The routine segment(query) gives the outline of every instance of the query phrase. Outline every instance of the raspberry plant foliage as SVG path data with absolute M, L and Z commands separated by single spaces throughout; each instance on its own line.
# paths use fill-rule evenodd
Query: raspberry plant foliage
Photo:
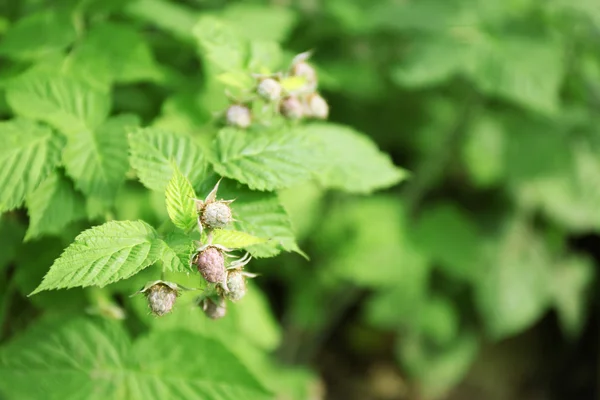
M 159 1 L 152 4 L 164 7 L 186 23 L 159 26 L 189 46 L 190 57 L 199 57 L 203 68 L 202 85 L 187 83 L 191 78 L 178 75 L 175 65 L 160 62 L 144 24 L 150 15 L 133 5 L 127 8 L 83 5 L 72 10 L 40 10 L 15 21 L 0 43 L 0 55 L 20 66 L 2 76 L 1 84 L 10 118 L 0 123 L 0 211 L 10 216 L 23 210 L 30 216 L 25 240 L 30 247 L 55 235 L 62 248 L 36 285 L 23 272 L 17 287 L 34 302 L 82 294 L 83 304 L 70 304 L 79 312 L 98 316 L 73 318 L 62 315 L 59 320 L 34 326 L 29 333 L 0 349 L 0 393 L 8 398 L 35 398 L 43 393 L 52 398 L 68 398 L 74 393 L 90 399 L 99 393 L 112 398 L 145 399 L 168 393 L 178 398 L 251 399 L 270 398 L 276 387 L 257 371 L 247 371 L 245 345 L 271 352 L 277 340 L 254 278 L 252 259 L 276 257 L 280 252 L 294 252 L 305 257 L 277 191 L 314 181 L 325 189 L 364 194 L 397 184 L 407 175 L 365 135 L 347 127 L 321 121 L 329 114 L 326 96 L 318 91 L 318 75 L 309 52 L 295 58 L 272 39 L 257 39 L 240 34 L 229 20 L 206 14 L 192 20 Z M 157 116 L 118 96 L 121 88 L 152 84 L 168 93 Z M 225 259 L 219 281 L 204 279 L 196 264 L 204 249 L 219 249 Z M 121 322 L 101 319 L 124 319 L 132 312 L 138 313 L 151 332 L 132 341 Z M 216 318 L 233 325 L 229 337 L 211 334 Z M 42 30 L 50 33 L 43 41 L 30 40 L 31 33 Z M 190 113 L 178 107 L 191 92 Z M 69 377 L 69 385 L 56 386 L 56 376 Z M 281 112 L 283 105 L 293 103 L 297 110 Z M 180 315 L 197 324 L 190 330 Z M 263 332 L 248 328 L 261 321 Z M 188 353 L 200 359 L 186 362 Z M 40 383 L 34 387 L 25 383 L 33 379 Z M 115 371 L 97 376 L 92 371 Z M 244 117 L 230 111 L 244 109 Z M 78 357 L 69 359 L 70 352 L 80 352 Z M 104 18 L 113 14 L 120 23 Z M 60 351 L 49 350 L 60 343 Z M 272 32 L 273 39 L 284 34 Z

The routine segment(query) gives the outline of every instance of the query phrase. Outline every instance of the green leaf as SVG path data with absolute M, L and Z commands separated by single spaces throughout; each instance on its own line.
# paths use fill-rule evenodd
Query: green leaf
M 87 84 L 69 77 L 43 70 L 32 70 L 11 81 L 7 88 L 6 97 L 8 103 L 15 113 L 28 118 L 40 120 L 48 123 L 67 135 L 76 134 L 82 131 L 92 131 L 102 123 L 109 114 L 110 106 L 110 97 L 107 91 L 96 90 Z
M 149 46 L 135 29 L 129 26 L 108 22 L 99 25 L 95 25 L 86 36 L 84 41 L 75 49 L 67 63 L 68 71 L 100 88 L 108 86 L 114 82 L 125 83 L 130 83 L 160 78 L 161 74 L 155 62 Z
M 501 124 L 495 119 L 489 116 L 484 116 L 478 118 L 468 130 L 462 146 L 462 157 L 467 167 L 469 173 L 475 184 L 479 187 L 488 187 L 498 183 L 502 177 L 504 172 L 504 152 L 506 147 L 504 130 Z
M 184 272 L 188 273 L 193 271 L 191 264 L 191 259 L 195 250 L 194 242 L 189 236 L 179 231 L 175 231 L 168 234 L 165 240 L 167 246 L 162 256 L 163 267 L 168 271 L 177 272 Z
M 127 149 L 127 141 L 126 132 L 139 124 L 138 117 L 131 115 L 121 115 L 110 119 L 92 131 L 84 130 L 68 137 L 68 141 L 63 154 L 63 160 L 67 172 L 74 180 L 77 187 L 87 195 L 105 199 L 112 199 L 123 182 L 129 167 Z
M 322 161 L 319 150 L 322 144 L 313 136 L 299 130 L 284 132 L 256 133 L 251 134 L 247 132 L 230 128 L 225 128 L 220 131 L 214 143 L 213 165 L 216 172 L 223 176 L 240 181 L 254 190 L 272 190 L 285 188 L 297 183 L 310 179 L 318 169 Z
M 481 275 L 481 241 L 477 227 L 467 214 L 452 203 L 441 203 L 424 209 L 421 216 L 412 232 L 413 240 L 423 253 L 429 254 L 433 260 L 438 262 L 443 271 L 455 278 L 469 282 Z
M 139 338 L 133 343 L 122 326 L 110 322 L 75 319 L 55 325 L 39 325 L 25 335 L 5 346 L 0 353 L 0 371 L 4 379 L 0 380 L 0 388 L 10 399 L 27 398 L 43 398 L 54 399 L 79 397 L 89 399 L 118 399 L 141 400 L 163 399 L 167 396 L 175 396 L 180 399 L 235 400 L 239 399 L 260 400 L 272 398 L 257 380 L 222 343 L 191 332 L 177 331 L 155 333 Z
M 318 172 L 318 178 L 324 186 L 353 193 L 370 193 L 376 190 L 386 188 L 397 184 L 408 176 L 406 171 L 395 166 L 388 155 L 380 151 L 375 144 L 366 136 L 355 131 L 351 128 L 339 125 L 321 123 L 308 125 L 303 131 L 308 135 L 320 138 L 322 142 L 324 157 L 326 165 Z
M 160 259 L 165 249 L 165 243 L 159 239 L 157 234 L 151 226 L 142 221 L 111 221 L 102 225 L 91 228 L 78 235 L 75 240 L 54 263 L 40 285 L 32 294 L 45 290 L 75 287 L 79 286 L 84 287 L 93 285 L 101 287 L 119 280 L 127 278 L 137 273 Z
M 482 261 L 482 266 L 486 267 L 475 286 L 475 295 L 476 303 L 490 336 L 496 339 L 501 339 L 518 333 L 532 325 L 536 320 L 542 316 L 550 304 L 549 273 L 549 267 L 551 261 L 547 250 L 543 243 L 523 220 L 517 218 L 508 222 L 497 242 L 486 247 L 488 257 Z
M 212 16 L 202 16 L 193 29 L 193 34 L 197 41 L 201 52 L 210 63 L 222 71 L 240 71 L 244 69 L 247 52 L 247 44 L 233 27 L 219 19 Z
M 167 2 L 163 0 L 137 0 L 127 5 L 126 12 L 130 15 L 147 22 L 175 35 L 179 38 L 190 41 L 192 40 L 192 31 L 198 19 L 198 13 L 192 8 L 179 3 Z
M 200 184 L 206 172 L 206 161 L 201 149 L 190 137 L 160 130 L 149 128 L 145 128 L 129 135 L 130 153 L 130 163 L 137 171 L 140 181 L 147 187 L 153 190 L 164 192 L 173 174 L 172 161 L 176 164 L 183 175 L 187 177 L 193 185 Z
M 59 162 L 60 154 L 64 141 L 48 128 L 28 120 L 20 119 L 0 122 L 0 211 L 10 210 L 21 205 L 26 194 L 34 190 Z
M 247 233 L 239 231 L 222 229 L 216 229 L 212 231 L 213 239 L 213 243 L 222 245 L 223 246 L 234 249 L 239 248 L 245 248 L 266 242 L 268 239 L 257 237 Z
M 252 4 L 238 3 L 234 3 L 226 7 L 222 15 L 223 19 L 232 26 L 236 28 L 239 35 L 252 41 L 271 40 L 278 42 L 284 41 L 288 36 L 296 21 L 296 16 L 293 10 L 289 8 Z
M 76 38 L 76 33 L 71 19 L 68 14 L 52 10 L 28 15 L 21 19 L 7 31 L 0 43 L 0 54 L 13 58 L 29 60 L 41 58 L 49 54 L 61 51 L 72 43 Z
M 32 192 L 27 197 L 26 202 L 30 218 L 29 227 L 25 239 L 29 240 L 43 234 L 54 233 L 58 233 L 66 226 L 70 223 L 86 216 L 85 203 L 85 199 L 80 193 L 76 192 L 71 181 L 58 172 L 53 172 Z
M 583 328 L 587 318 L 587 307 L 595 273 L 594 263 L 590 259 L 580 256 L 571 256 L 561 260 L 556 265 L 550 285 L 552 294 L 562 330 L 570 338 L 575 339 Z
M 193 187 L 189 181 L 179 170 L 175 163 L 173 166 L 173 175 L 166 189 L 166 205 L 167 211 L 172 222 L 179 228 L 186 232 L 190 231 L 197 226 L 198 216 L 195 201 L 196 196 Z

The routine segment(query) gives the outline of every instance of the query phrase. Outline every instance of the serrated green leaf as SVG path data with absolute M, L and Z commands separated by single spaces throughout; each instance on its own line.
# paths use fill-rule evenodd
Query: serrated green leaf
M 92 131 L 84 130 L 68 137 L 67 145 L 63 153 L 63 160 L 67 172 L 74 180 L 77 187 L 86 195 L 109 200 L 115 195 L 117 190 L 122 183 L 129 168 L 127 148 L 127 141 L 126 132 L 139 124 L 138 117 L 131 115 L 121 115 L 110 119 Z
M 273 7 L 264 5 L 241 3 L 232 3 L 226 8 L 222 14 L 223 19 L 233 27 L 235 28 L 240 36 L 245 37 L 252 41 L 271 40 L 278 42 L 285 40 L 296 22 L 296 16 L 293 10 L 289 8 L 279 7 Z
M 213 16 L 202 16 L 194 27 L 193 32 L 199 46 L 201 52 L 210 63 L 222 71 L 228 71 L 243 70 L 247 54 L 247 44 L 233 27 Z
M 0 380 L 0 389 L 9 399 L 36 398 L 54 399 L 79 397 L 89 399 L 106 399 L 151 400 L 174 396 L 180 399 L 235 400 L 239 399 L 264 400 L 272 398 L 253 375 L 236 358 L 222 343 L 197 334 L 183 331 L 160 332 L 141 337 L 133 343 L 123 327 L 113 322 L 75 319 L 54 324 L 40 325 L 6 346 L 0 352 L 0 370 L 4 379 Z M 190 363 L 190 354 L 195 359 Z
M 176 164 L 173 164 L 173 175 L 167 186 L 165 194 L 166 198 L 166 208 L 170 218 L 174 225 L 186 232 L 190 231 L 197 226 L 198 220 L 198 214 L 195 202 L 196 195 L 192 186 L 188 179 L 180 172 Z
M 366 136 L 357 132 L 351 128 L 339 125 L 322 124 L 312 124 L 303 129 L 306 134 L 320 138 L 322 142 L 325 164 L 318 174 L 319 181 L 326 187 L 353 193 L 368 193 L 397 184 L 409 175 L 406 171 L 394 165 L 389 156 L 379 150 L 376 145 Z
M 164 240 L 167 245 L 162 257 L 163 266 L 165 270 L 175 272 L 184 272 L 188 273 L 193 271 L 191 264 L 191 259 L 195 249 L 194 243 L 191 237 L 179 231 L 175 231 L 168 234 Z
M 181 135 L 156 129 L 146 128 L 133 133 L 129 137 L 131 165 L 136 169 L 140 180 L 146 187 L 161 192 L 165 190 L 173 174 L 172 161 L 176 164 L 183 175 L 187 176 L 193 186 L 199 184 L 204 178 L 206 171 L 206 160 L 201 149 L 189 136 Z
M 213 243 L 222 245 L 223 246 L 234 249 L 239 248 L 245 248 L 266 242 L 268 239 L 256 237 L 248 233 L 239 231 L 223 229 L 216 229 L 212 231 Z
M 85 199 L 80 193 L 76 192 L 71 181 L 58 172 L 53 172 L 32 192 L 27 197 L 26 202 L 30 218 L 29 227 L 25 239 L 29 240 L 42 234 L 57 233 L 70 223 L 86 216 L 85 207 Z
M 142 221 L 111 221 L 102 225 L 91 228 L 78 235 L 75 240 L 54 263 L 40 285 L 32 294 L 45 290 L 75 287 L 79 286 L 84 287 L 93 285 L 101 287 L 133 275 L 159 260 L 165 251 L 165 243 L 159 239 L 155 230 L 149 225 Z
M 26 194 L 34 190 L 59 162 L 64 141 L 50 129 L 24 119 L 16 119 L 16 120 L 0 122 L 0 211 L 9 210 L 21 205 Z
M 43 121 L 48 123 L 67 135 L 76 134 L 82 131 L 92 131 L 102 123 L 109 114 L 110 106 L 110 97 L 107 91 L 96 90 L 87 84 L 69 77 L 43 70 L 32 70 L 31 72 L 25 73 L 9 83 L 6 94 L 7 102 L 16 114 L 29 118 Z
M 240 181 L 254 190 L 272 190 L 285 188 L 297 183 L 310 179 L 321 165 L 320 149 L 322 145 L 317 138 L 299 130 L 295 131 L 248 134 L 247 132 L 230 128 L 225 128 L 220 131 L 214 143 L 213 165 L 216 172 L 223 176 Z
M 12 58 L 30 60 L 37 59 L 52 53 L 61 51 L 73 42 L 76 38 L 76 33 L 69 15 L 55 10 L 51 10 L 28 15 L 18 21 L 6 33 L 0 43 L 0 54 L 5 55 Z

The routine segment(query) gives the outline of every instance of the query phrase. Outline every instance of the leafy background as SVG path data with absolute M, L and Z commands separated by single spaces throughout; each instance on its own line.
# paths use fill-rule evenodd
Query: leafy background
M 0 395 L 9 398 L 181 398 L 482 399 L 594 398 L 597 394 L 597 276 L 600 182 L 598 111 L 600 104 L 600 5 L 591 0 L 425 0 L 364 2 L 359 0 L 299 1 L 61 1 L 49 3 L 26 1 L 0 3 L 0 112 L 4 121 L 0 123 L 0 274 Z M 249 247 L 256 259 L 251 270 L 260 273 L 243 301 L 230 308 L 225 319 L 211 322 L 194 308 L 191 296 L 182 295 L 173 313 L 160 319 L 149 316 L 144 298 L 127 296 L 157 276 L 155 267 L 144 268 L 161 258 L 179 284 L 195 286 L 198 276 L 186 276 L 186 241 L 169 228 L 169 216 L 186 228 L 190 220 L 177 204 L 165 207 L 164 191 L 189 192 L 184 183 L 169 186 L 174 172 L 188 178 L 197 193 L 207 193 L 217 180 L 210 169 L 233 180 L 223 180 L 220 196 L 233 199 L 240 231 L 277 240 Z M 214 115 L 227 106 L 223 88 L 242 91 L 249 86 L 247 71 L 272 70 L 306 49 L 313 49 L 321 90 L 330 103 L 332 123 L 284 129 L 274 144 L 268 135 L 214 129 Z M 134 271 L 121 271 L 123 280 L 112 284 L 110 276 L 92 276 L 87 283 L 108 286 L 42 292 L 28 298 L 69 243 L 86 246 L 82 230 L 107 222 L 140 254 Z M 379 147 L 410 172 L 410 179 L 396 185 L 406 173 L 391 166 Z M 74 287 L 61 276 L 49 276 L 55 287 Z M 217 154 L 206 151 L 216 134 Z M 302 160 L 289 169 L 285 159 Z

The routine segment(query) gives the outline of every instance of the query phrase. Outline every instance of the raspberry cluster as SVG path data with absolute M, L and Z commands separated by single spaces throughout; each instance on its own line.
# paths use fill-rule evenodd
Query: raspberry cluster
M 316 70 L 308 61 L 311 52 L 304 52 L 294 57 L 288 70 L 269 75 L 254 75 L 256 82 L 253 94 L 248 100 L 243 102 L 235 101 L 225 112 L 225 120 L 228 125 L 244 129 L 250 127 L 253 120 L 252 111 L 252 103 L 258 97 L 269 105 L 274 105 L 276 112 L 289 120 L 299 120 L 304 118 L 325 119 L 329 116 L 329 107 L 326 101 L 317 91 L 318 79 Z

